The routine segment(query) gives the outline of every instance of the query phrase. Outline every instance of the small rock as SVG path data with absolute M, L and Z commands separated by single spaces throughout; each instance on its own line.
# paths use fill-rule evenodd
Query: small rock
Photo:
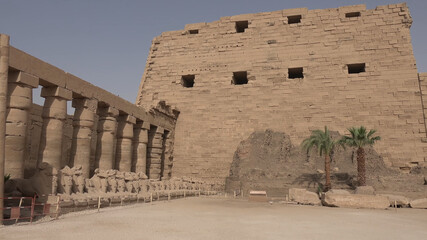
M 421 199 L 417 199 L 410 202 L 411 209 L 412 208 L 423 209 L 427 209 L 427 198 L 423 198 Z
M 333 172 L 338 172 L 339 170 L 339 168 L 338 167 L 334 167 L 333 170 Z
M 317 169 L 317 173 L 324 174 L 324 171 L 320 169 Z
M 356 188 L 355 193 L 355 194 L 370 195 L 375 195 L 375 189 L 371 186 L 360 186 Z

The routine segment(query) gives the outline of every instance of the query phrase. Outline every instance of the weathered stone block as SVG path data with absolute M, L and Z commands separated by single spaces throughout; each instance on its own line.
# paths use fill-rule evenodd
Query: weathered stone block
M 321 205 L 321 202 L 319 198 L 318 194 L 308 191 L 305 189 L 292 188 L 290 189 L 289 190 L 289 200 L 300 204 L 313 205 Z
M 412 200 L 410 203 L 411 208 L 426 209 L 427 209 L 427 198 L 422 198 L 424 199 L 420 199 Z
M 385 209 L 389 207 L 390 203 L 388 198 L 384 196 L 367 195 L 353 194 L 347 195 L 349 194 L 334 194 L 327 191 L 322 197 L 322 203 L 327 206 L 335 207 L 356 208 L 362 208 L 381 209 Z
M 356 194 L 371 195 L 375 195 L 375 189 L 371 186 L 360 186 L 356 188 L 355 193 Z

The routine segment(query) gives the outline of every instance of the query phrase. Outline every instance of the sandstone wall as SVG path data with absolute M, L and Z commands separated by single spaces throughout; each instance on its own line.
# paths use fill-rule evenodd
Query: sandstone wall
M 223 180 L 229 175 L 230 165 L 239 142 L 257 130 L 271 129 L 288 133 L 293 143 L 299 143 L 310 134 L 310 130 L 321 128 L 327 124 L 330 129 L 344 134 L 348 127 L 359 125 L 377 129 L 382 139 L 375 147 L 389 166 L 406 168 L 410 164 L 423 164 L 427 146 L 421 140 L 426 137 L 417 71 L 411 43 L 410 28 L 412 21 L 406 4 L 393 4 L 369 10 L 363 5 L 321 10 L 293 9 L 272 12 L 223 17 L 219 21 L 186 25 L 184 30 L 166 32 L 153 40 L 136 104 L 148 106 L 162 99 L 177 106 L 181 112 L 176 126 L 174 152 L 174 175 Z M 232 85 L 233 72 L 247 71 L 248 84 Z M 347 64 L 365 63 L 365 72 L 349 75 Z M 303 68 L 303 78 L 289 79 L 288 68 Z M 194 86 L 190 88 L 182 87 L 182 77 L 186 75 L 194 75 Z M 240 21 L 248 21 L 248 28 L 241 33 L 236 32 L 236 23 Z M 288 16 L 292 23 L 294 15 L 301 15 L 300 23 L 289 24 Z

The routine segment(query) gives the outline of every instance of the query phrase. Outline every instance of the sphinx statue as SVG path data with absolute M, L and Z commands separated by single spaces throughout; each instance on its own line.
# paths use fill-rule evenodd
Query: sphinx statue
M 67 195 L 71 195 L 72 191 L 73 183 L 73 173 L 72 169 L 67 166 L 64 167 L 64 168 L 59 171 L 60 190 L 60 193 Z
M 42 196 L 51 194 L 55 196 L 57 192 L 58 180 L 58 176 L 57 178 L 58 170 L 54 168 L 48 163 L 42 161 L 39 165 L 34 175 L 28 179 L 18 178 L 13 178 L 6 181 L 4 187 L 4 192 L 6 197 L 19 196 L 30 197 L 34 197 L 34 195 Z
M 98 176 L 100 180 L 100 186 L 99 191 L 102 193 L 107 193 L 108 187 L 108 175 L 107 171 L 100 170 L 98 174 Z
M 72 176 L 73 184 L 73 192 L 82 194 L 84 193 L 85 185 L 85 178 L 84 178 L 81 165 L 76 165 L 71 169 L 73 173 L 73 178 Z
M 124 193 L 126 189 L 126 183 L 124 179 L 125 177 L 123 172 L 117 171 L 116 175 L 117 183 L 117 191 L 120 193 Z
M 116 178 L 116 176 L 117 170 L 111 169 L 106 171 L 108 176 L 107 179 L 108 185 L 108 189 L 107 191 L 111 193 L 116 193 L 117 191 L 118 184 Z
M 133 192 L 133 187 L 132 182 L 134 179 L 133 174 L 129 172 L 125 172 L 124 174 L 124 178 L 126 187 L 126 190 L 124 191 L 131 193 Z

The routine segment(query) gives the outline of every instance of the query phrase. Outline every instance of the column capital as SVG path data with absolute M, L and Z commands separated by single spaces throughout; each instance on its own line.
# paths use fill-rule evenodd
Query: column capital
M 96 112 L 98 105 L 98 100 L 94 99 L 84 98 L 74 98 L 72 101 L 72 107 L 77 108 L 86 108 L 91 111 L 94 112 Z
M 154 133 L 161 134 L 163 135 L 164 133 L 164 128 L 160 127 L 157 127 L 156 132 Z
M 98 115 L 101 116 L 110 116 L 115 117 L 119 116 L 119 110 L 113 107 L 109 106 L 108 107 L 104 107 L 98 108 Z
M 39 84 L 39 78 L 26 73 L 21 71 L 15 71 L 17 72 L 13 72 L 9 73 L 8 80 L 9 83 L 17 83 L 29 86 L 33 88 L 37 88 Z
M 135 117 L 131 115 L 120 115 L 118 118 L 119 121 L 121 122 L 125 122 L 129 123 L 136 124 L 136 117 Z
M 134 128 L 136 129 L 139 128 L 145 130 L 149 130 L 150 128 L 150 123 L 145 121 L 144 122 L 140 121 L 137 121 Z
M 50 97 L 59 97 L 67 100 L 71 100 L 72 98 L 72 91 L 69 90 L 58 86 L 54 86 L 50 87 L 43 87 L 41 93 L 41 97 L 45 97 L 43 98 Z

